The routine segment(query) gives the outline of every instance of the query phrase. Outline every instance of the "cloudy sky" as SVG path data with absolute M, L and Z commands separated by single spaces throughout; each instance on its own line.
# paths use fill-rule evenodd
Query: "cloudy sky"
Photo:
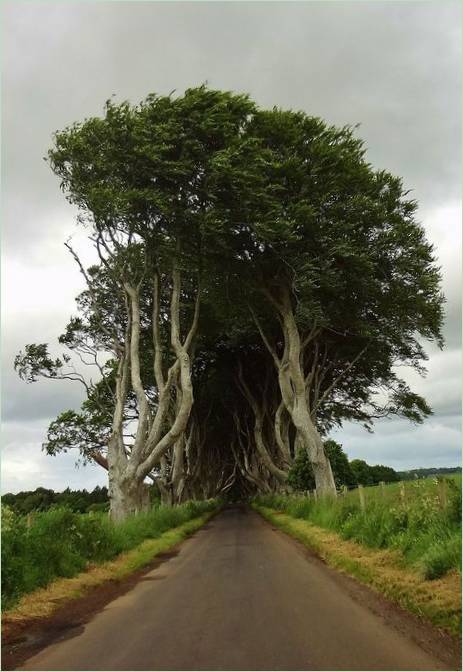
M 453 466 L 460 463 L 460 253 L 461 247 L 460 138 L 460 7 L 458 1 L 368 2 L 74 2 L 35 3 L 16 1 L 3 3 L 2 189 L 3 225 L 3 378 L 2 491 L 16 491 L 41 485 L 59 490 L 69 487 L 93 487 L 106 481 L 100 467 L 76 468 L 73 452 L 52 459 L 40 453 L 48 423 L 62 410 L 79 406 L 82 392 L 71 383 L 42 381 L 29 386 L 18 379 L 12 368 L 13 357 L 26 342 L 55 342 L 73 311 L 73 298 L 83 287 L 80 274 L 62 244 L 71 234 L 84 255 L 86 243 L 75 226 L 75 210 L 65 202 L 57 181 L 43 160 L 53 132 L 76 120 L 101 113 L 104 101 L 115 93 L 117 100 L 139 101 L 150 92 L 166 93 L 207 82 L 211 87 L 249 93 L 261 106 L 300 109 L 338 125 L 361 123 L 358 132 L 368 146 L 368 160 L 375 166 L 399 174 L 420 204 L 418 215 L 435 247 L 443 272 L 446 298 L 445 350 L 429 347 L 428 377 L 406 376 L 434 407 L 434 416 L 419 428 L 398 420 L 379 423 L 373 436 L 350 424 L 335 434 L 350 456 L 403 469 L 420 466 Z

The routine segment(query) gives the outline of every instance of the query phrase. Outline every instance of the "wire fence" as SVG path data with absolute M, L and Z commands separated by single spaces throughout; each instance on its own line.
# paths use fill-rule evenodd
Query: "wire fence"
M 338 492 L 337 501 L 341 498 L 357 503 L 362 511 L 366 511 L 369 505 L 380 503 L 394 505 L 400 504 L 406 508 L 408 504 L 415 503 L 419 499 L 427 500 L 432 499 L 438 508 L 444 510 L 448 507 L 450 491 L 456 488 L 461 489 L 461 475 L 441 476 L 387 483 L 383 481 L 367 486 L 360 484 L 351 487 L 343 486 Z M 316 490 L 306 491 L 306 496 L 316 501 L 322 498 Z

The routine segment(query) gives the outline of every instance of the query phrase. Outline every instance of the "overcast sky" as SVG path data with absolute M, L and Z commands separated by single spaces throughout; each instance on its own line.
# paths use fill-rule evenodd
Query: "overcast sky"
M 39 382 L 29 386 L 18 379 L 12 368 L 13 356 L 28 342 L 56 342 L 74 308 L 73 298 L 83 287 L 80 274 L 62 244 L 73 232 L 82 251 L 86 246 L 75 225 L 75 210 L 67 204 L 55 178 L 42 158 L 51 144 L 51 134 L 71 122 L 102 113 L 104 101 L 112 95 L 137 103 L 150 92 L 167 93 L 207 82 L 211 87 L 249 93 L 261 106 L 300 109 L 338 125 L 361 123 L 358 133 L 366 142 L 369 162 L 401 176 L 420 204 L 418 215 L 435 247 L 443 272 L 446 298 L 445 350 L 429 349 L 428 377 L 406 375 L 418 392 L 425 394 L 435 413 L 421 428 L 399 420 L 379 423 L 373 436 L 350 424 L 335 434 L 349 456 L 402 469 L 421 466 L 453 466 L 460 463 L 460 399 L 461 393 L 460 316 L 461 214 L 460 171 L 461 140 L 460 79 L 461 46 L 459 2 L 430 2 L 114 2 L 3 2 L 2 188 L 3 242 L 3 394 L 2 492 L 34 488 L 40 485 L 60 490 L 68 486 L 92 488 L 105 482 L 105 471 L 94 465 L 75 470 L 73 452 L 53 458 L 43 455 L 41 448 L 49 422 L 62 410 L 79 407 L 82 392 L 70 382 Z

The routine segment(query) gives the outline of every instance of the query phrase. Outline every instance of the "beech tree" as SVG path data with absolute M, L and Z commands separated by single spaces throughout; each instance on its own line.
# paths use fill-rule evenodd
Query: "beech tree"
M 87 282 L 90 316 L 88 327 L 98 335 L 92 344 L 97 347 L 101 344 L 112 353 L 115 370 L 111 432 L 107 443 L 107 456 L 112 517 L 120 519 L 149 505 L 144 480 L 171 447 L 181 445 L 193 402 L 191 367 L 195 337 L 197 333 L 204 273 L 214 227 L 214 196 L 209 186 L 215 154 L 241 133 L 254 106 L 245 96 L 209 91 L 203 87 L 188 91 L 180 98 L 150 96 L 138 106 L 107 102 L 104 118 L 92 118 L 56 134 L 54 147 L 49 153 L 50 166 L 58 176 L 69 201 L 78 206 L 80 222 L 88 227 L 114 298 L 100 294 L 99 273 L 88 273 L 70 248 Z M 155 385 L 154 391 L 142 378 L 141 355 L 143 318 L 148 320 L 152 341 L 152 367 Z M 136 399 L 136 426 L 134 440 L 129 449 L 124 442 L 124 412 L 129 394 Z M 30 345 L 28 352 L 17 359 L 17 367 L 24 372 L 33 350 Z M 63 376 L 61 362 L 54 362 L 52 377 Z M 114 304 L 123 311 L 119 320 L 111 311 Z M 181 448 L 175 454 L 181 460 Z
M 321 492 L 335 492 L 334 478 L 324 451 L 318 418 L 327 412 L 331 423 L 353 418 L 369 425 L 375 418 L 397 413 L 420 422 L 431 411 L 423 399 L 411 391 L 397 373 L 396 365 L 407 365 L 421 371 L 426 355 L 419 338 L 442 343 L 441 329 L 443 297 L 440 290 L 440 272 L 422 226 L 415 220 L 416 202 L 409 199 L 400 179 L 382 170 L 375 170 L 365 161 L 363 143 L 355 137 L 352 129 L 328 127 L 322 120 L 299 113 L 277 110 L 255 112 L 239 146 L 234 145 L 221 155 L 222 174 L 217 177 L 232 259 L 237 260 L 235 278 L 246 295 L 258 329 L 275 365 L 283 403 L 310 458 L 317 488 Z
M 57 133 L 48 159 L 68 199 L 78 207 L 80 224 L 87 227 L 100 263 L 86 270 L 71 245 L 67 244 L 88 285 L 78 300 L 79 317 L 73 317 L 60 341 L 81 358 L 89 358 L 99 366 L 100 380 L 94 384 L 72 368 L 71 359 L 52 360 L 45 345 L 28 345 L 15 362 L 21 376 L 32 381 L 38 375 L 76 379 L 86 386 L 87 398 L 80 412 L 67 411 L 50 426 L 47 448 L 51 454 L 71 446 L 108 469 L 112 516 L 119 519 L 147 505 L 145 478 L 156 479 L 165 500 L 174 503 L 188 497 L 207 497 L 230 492 L 252 493 L 288 489 L 288 473 L 301 450 L 307 453 L 318 492 L 334 494 L 336 485 L 324 443 L 331 428 L 348 420 L 359 421 L 369 430 L 376 419 L 396 414 L 420 423 L 431 411 L 425 400 L 411 390 L 397 372 L 403 364 L 424 372 L 424 339 L 441 345 L 442 297 L 434 252 L 416 218 L 416 204 L 407 194 L 400 179 L 369 165 L 353 128 L 336 128 L 302 112 L 259 109 L 248 97 L 198 87 L 178 97 L 151 95 L 137 106 L 107 102 L 104 117 L 89 119 Z M 104 353 L 108 361 L 100 365 L 96 354 Z

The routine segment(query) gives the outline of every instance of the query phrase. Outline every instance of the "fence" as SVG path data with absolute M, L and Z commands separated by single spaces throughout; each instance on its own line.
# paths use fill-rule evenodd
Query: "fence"
M 428 496 L 436 498 L 436 503 L 443 511 L 447 508 L 449 500 L 449 492 L 450 482 L 457 480 L 447 477 L 430 478 L 393 482 L 387 484 L 383 481 L 367 486 L 359 485 L 349 488 L 344 485 L 338 493 L 338 497 L 343 497 L 355 498 L 358 502 L 361 511 L 365 511 L 371 503 L 380 500 L 394 505 L 398 502 L 405 507 L 418 496 Z M 307 496 L 316 500 L 320 498 L 320 494 L 315 490 L 306 492 Z

